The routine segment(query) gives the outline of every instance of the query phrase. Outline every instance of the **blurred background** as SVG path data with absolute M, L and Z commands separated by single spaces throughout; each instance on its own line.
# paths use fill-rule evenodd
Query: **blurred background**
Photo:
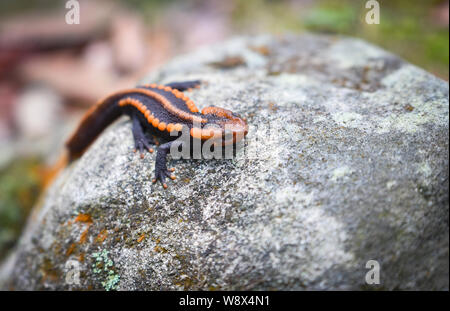
M 64 142 L 85 110 L 107 94 L 121 88 L 131 87 L 146 74 L 178 54 L 190 51 L 200 46 L 217 42 L 236 34 L 287 33 L 312 32 L 347 35 L 362 38 L 386 49 L 448 81 L 449 73 L 449 0 L 414 1 L 410 0 L 380 0 L 380 25 L 365 24 L 366 0 L 315 0 L 160 0 L 86 1 L 80 0 L 80 25 L 65 24 L 66 0 L 0 0 L 0 261 L 15 244 L 32 206 L 36 203 L 46 181 L 48 169 L 61 153 Z

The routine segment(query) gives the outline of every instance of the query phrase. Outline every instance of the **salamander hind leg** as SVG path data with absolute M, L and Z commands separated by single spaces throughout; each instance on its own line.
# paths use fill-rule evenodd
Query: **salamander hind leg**
M 166 177 L 170 177 L 173 181 L 176 177 L 170 174 L 174 171 L 173 167 L 172 169 L 167 169 L 166 158 L 168 153 L 169 153 L 172 143 L 174 143 L 173 141 L 162 144 L 158 147 L 157 151 L 155 167 L 155 176 L 153 180 L 152 179 L 153 183 L 160 181 L 165 189 L 168 187 L 166 183 L 165 182 Z
M 199 80 L 194 80 L 190 81 L 178 82 L 173 82 L 165 85 L 175 89 L 176 89 L 180 91 L 184 91 L 189 90 L 195 88 L 199 88 L 201 83 L 201 81 Z
M 143 158 L 144 156 L 144 148 L 151 153 L 153 153 L 154 149 L 153 151 L 152 145 L 156 145 L 155 141 L 152 139 L 147 137 L 144 132 L 141 124 L 138 117 L 134 113 L 131 115 L 132 121 L 132 131 L 134 139 L 135 144 L 134 148 L 134 152 L 138 151 L 138 149 L 140 153 L 140 157 Z

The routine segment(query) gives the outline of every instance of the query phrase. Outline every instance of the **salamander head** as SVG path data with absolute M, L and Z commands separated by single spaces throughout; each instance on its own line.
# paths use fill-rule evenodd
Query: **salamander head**
M 229 110 L 216 107 L 205 107 L 201 113 L 208 119 L 208 123 L 202 128 L 191 128 L 191 136 L 199 139 L 206 140 L 213 137 L 222 138 L 222 145 L 233 144 L 242 140 L 248 134 L 248 126 L 246 121 Z

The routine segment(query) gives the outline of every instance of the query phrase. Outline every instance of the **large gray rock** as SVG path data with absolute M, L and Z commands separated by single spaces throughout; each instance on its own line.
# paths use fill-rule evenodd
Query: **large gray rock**
M 130 121 L 124 118 L 113 125 L 94 143 L 83 157 L 65 170 L 51 187 L 42 203 L 37 205 L 17 248 L 2 266 L 1 281 L 3 289 L 116 289 L 123 290 L 228 289 L 273 290 L 333 289 L 449 289 L 448 175 L 448 83 L 376 47 L 356 39 L 304 35 L 297 36 L 239 38 L 177 58 L 146 78 L 145 82 L 165 82 L 200 78 L 208 83 L 189 95 L 201 107 L 215 105 L 230 109 L 247 118 L 250 126 L 246 145 L 233 160 L 184 160 L 172 161 L 179 179 L 166 190 L 151 183 L 155 155 L 148 154 L 143 161 L 132 151 L 133 141 Z M 380 285 L 366 285 L 366 262 L 375 259 L 380 265 Z

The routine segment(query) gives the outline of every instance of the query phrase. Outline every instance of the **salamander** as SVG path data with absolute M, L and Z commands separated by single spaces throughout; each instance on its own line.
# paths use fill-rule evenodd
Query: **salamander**
M 78 127 L 67 141 L 66 146 L 68 153 L 68 160 L 72 161 L 79 158 L 104 129 L 121 116 L 126 115 L 131 118 L 134 141 L 134 151 L 139 151 L 142 159 L 145 151 L 154 152 L 153 146 L 158 144 L 153 182 L 160 181 L 164 188 L 167 188 L 166 177 L 176 179 L 171 173 L 174 169 L 167 169 L 167 156 L 173 143 L 180 137 L 183 131 L 188 131 L 191 141 L 199 140 L 201 144 L 210 139 L 214 140 L 214 146 L 222 147 L 230 144 L 234 145 L 245 137 L 248 132 L 248 126 L 246 120 L 226 109 L 212 106 L 204 108 L 200 112 L 196 105 L 182 92 L 200 87 L 201 81 L 195 81 L 175 82 L 164 85 L 152 84 L 141 85 L 114 93 L 101 100 L 88 111 L 82 119 Z M 160 144 L 149 136 L 155 136 L 159 138 Z

